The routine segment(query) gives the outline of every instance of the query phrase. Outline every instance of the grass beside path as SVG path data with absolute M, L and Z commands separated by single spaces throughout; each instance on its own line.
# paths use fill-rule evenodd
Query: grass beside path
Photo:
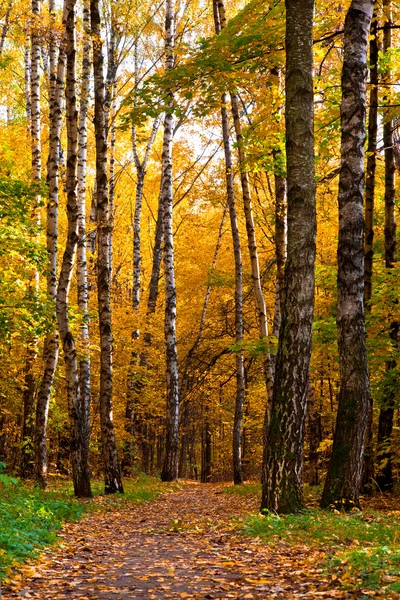
M 136 481 L 124 480 L 125 494 L 102 496 L 103 484 L 96 481 L 92 483 L 93 500 L 78 500 L 73 497 L 73 490 L 69 482 L 59 481 L 51 483 L 48 491 L 43 491 L 29 483 L 22 483 L 16 479 L 0 474 L 0 579 L 6 578 L 30 558 L 35 558 L 43 548 L 58 541 L 56 533 L 64 523 L 76 521 L 82 517 L 85 512 L 96 510 L 105 510 L 122 506 L 128 503 L 142 503 L 153 500 L 169 487 L 155 478 L 142 476 Z
M 323 566 L 331 580 L 340 582 L 345 589 L 358 590 L 367 598 L 372 597 L 376 593 L 389 597 L 399 597 L 400 591 L 400 499 L 398 495 L 388 496 L 377 495 L 371 499 L 363 499 L 363 511 L 354 510 L 351 514 L 323 511 L 315 507 L 315 499 L 306 491 L 311 507 L 300 514 L 279 516 L 270 512 L 250 516 L 241 523 L 242 531 L 250 536 L 260 538 L 272 546 L 280 543 L 326 549 L 326 560 Z M 237 495 L 261 494 L 261 487 L 253 484 L 226 488 L 225 493 Z

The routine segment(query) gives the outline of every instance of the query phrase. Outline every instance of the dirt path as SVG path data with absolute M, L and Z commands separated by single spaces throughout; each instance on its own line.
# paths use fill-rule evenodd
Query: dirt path
M 220 487 L 211 485 L 185 484 L 181 490 L 162 495 L 157 501 L 143 505 L 129 506 L 106 513 L 94 513 L 79 522 L 64 528 L 62 546 L 47 552 L 39 563 L 32 568 L 32 577 L 26 578 L 18 590 L 3 589 L 3 600 L 16 598 L 121 600 L 130 598 L 151 600 L 172 599 L 249 599 L 348 598 L 355 597 L 336 589 L 317 567 L 322 553 L 299 546 L 294 548 L 281 544 L 273 549 L 259 541 L 240 536 L 232 526 L 232 516 L 242 517 L 250 510 L 258 510 L 255 501 L 223 494 Z

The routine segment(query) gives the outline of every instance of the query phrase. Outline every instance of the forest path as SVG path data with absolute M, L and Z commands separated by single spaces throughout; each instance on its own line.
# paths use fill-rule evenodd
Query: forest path
M 3 600 L 14 598 L 118 600 L 133 598 L 150 600 L 173 599 L 248 599 L 347 598 L 351 597 L 331 584 L 318 567 L 323 555 L 321 551 L 301 546 L 295 547 L 279 543 L 273 548 L 260 541 L 239 534 L 232 519 L 258 510 L 258 499 L 223 494 L 221 485 L 185 483 L 178 490 L 161 495 L 156 501 L 142 505 L 126 505 L 121 509 L 93 513 L 76 523 L 65 526 L 60 535 L 63 539 L 62 546 L 46 552 L 33 568 L 32 576 L 24 580 L 18 590 L 3 589 Z

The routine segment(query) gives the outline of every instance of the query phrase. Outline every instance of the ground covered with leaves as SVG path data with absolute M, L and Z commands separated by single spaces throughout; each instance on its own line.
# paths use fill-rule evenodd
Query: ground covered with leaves
M 95 510 L 90 510 L 79 522 L 65 524 L 60 535 L 62 541 L 56 548 L 46 551 L 39 560 L 24 567 L 3 588 L 3 598 L 90 599 L 114 600 L 132 598 L 153 600 L 186 598 L 193 599 L 234 598 L 238 599 L 357 598 L 400 598 L 396 585 L 400 583 L 398 558 L 400 513 L 388 506 L 378 512 L 372 508 L 364 513 L 347 516 L 325 513 L 313 508 L 301 515 L 279 518 L 273 515 L 258 516 L 259 490 L 256 485 L 236 488 L 210 484 L 204 485 L 190 482 L 168 487 L 156 486 L 147 498 L 128 498 L 99 497 L 95 503 Z M 353 552 L 365 552 L 364 560 L 356 561 Z M 137 503 L 147 499 L 153 501 L 142 504 Z

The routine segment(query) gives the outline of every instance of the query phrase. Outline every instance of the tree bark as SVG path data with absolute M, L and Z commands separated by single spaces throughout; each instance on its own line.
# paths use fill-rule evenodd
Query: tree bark
M 63 257 L 58 285 L 56 306 L 59 334 L 64 353 L 67 386 L 68 406 L 71 431 L 71 453 L 74 490 L 75 495 L 79 497 L 91 497 L 90 476 L 88 457 L 88 439 L 86 438 L 83 418 L 76 345 L 69 325 L 68 306 L 69 287 L 72 280 L 73 266 L 78 240 L 78 225 L 77 178 L 76 174 L 77 168 L 78 117 L 76 103 L 76 21 L 75 16 L 76 0 L 66 0 L 65 5 L 64 18 L 67 62 L 66 69 L 66 114 L 67 136 L 67 160 L 66 181 L 68 228 L 66 245 Z
M 231 228 L 235 269 L 235 341 L 239 346 L 243 340 L 243 280 L 242 257 L 234 191 L 233 168 L 229 131 L 229 121 L 227 109 L 227 95 L 223 94 L 221 101 L 221 120 L 225 161 L 225 171 L 227 195 Z M 233 473 L 234 485 L 243 483 L 242 460 L 242 434 L 243 412 L 245 393 L 245 381 L 243 353 L 239 348 L 236 352 L 236 392 L 232 447 L 233 455 Z M 225 23 L 225 15 L 223 2 L 214 0 L 213 4 L 215 28 L 217 35 Z
M 40 68 L 41 42 L 39 28 L 39 23 L 41 8 L 41 0 L 31 0 L 32 15 L 30 43 L 30 58 L 26 55 L 25 69 L 30 65 L 30 76 L 25 72 L 25 83 L 30 83 L 30 97 L 27 103 L 27 115 L 30 115 L 30 127 L 32 179 L 37 182 L 41 180 L 41 103 Z M 23 399 L 22 455 L 20 466 L 20 476 L 25 477 L 34 473 L 34 440 L 35 402 L 36 382 L 34 372 L 34 366 L 37 356 L 37 340 L 33 337 L 29 340 L 24 371 L 25 375 Z M 37 270 L 32 275 L 32 280 L 31 284 L 37 293 L 39 289 L 39 274 Z M 38 208 L 41 197 L 37 197 L 37 204 L 34 210 L 33 218 L 39 225 L 40 221 L 40 214 Z
M 123 487 L 113 424 L 112 403 L 113 384 L 112 373 L 112 331 L 110 297 L 110 247 L 112 240 L 112 234 L 110 221 L 107 173 L 107 147 L 105 97 L 105 87 L 103 71 L 103 60 L 101 26 L 98 0 L 90 0 L 92 39 L 93 37 L 93 59 L 95 110 L 94 120 L 96 144 L 96 184 L 98 227 L 98 249 L 97 274 L 100 345 L 100 416 L 102 447 L 104 465 L 105 493 L 123 492 Z
M 384 155 L 385 165 L 385 192 L 384 196 L 385 206 L 385 225 L 384 229 L 385 247 L 385 266 L 388 273 L 396 266 L 396 240 L 395 187 L 395 161 L 393 131 L 393 120 L 387 120 L 383 126 Z M 377 448 L 378 472 L 376 478 L 377 484 L 380 490 L 389 492 L 393 491 L 393 470 L 392 465 L 393 453 L 391 442 L 395 404 L 395 391 L 393 387 L 393 380 L 386 387 L 382 406 L 380 410 L 378 427 Z M 391 27 L 392 23 L 392 6 L 391 0 L 383 0 L 384 23 L 383 44 L 383 54 L 387 53 L 392 47 Z M 393 320 L 389 324 L 391 341 L 394 351 L 398 350 L 400 322 Z M 396 359 L 391 359 L 386 362 L 386 369 L 387 373 L 393 372 L 397 365 Z M 391 83 L 391 72 L 390 68 L 384 73 L 384 81 Z
M 332 505 L 347 510 L 359 505 L 359 494 L 362 472 L 362 460 L 368 416 L 370 394 L 364 323 L 364 258 L 363 235 L 364 231 L 363 202 L 367 59 L 368 40 L 373 8 L 373 0 L 352 0 L 345 22 L 344 31 L 344 59 L 342 73 L 341 125 L 342 129 L 340 178 L 339 183 L 338 299 L 337 316 L 339 358 L 340 364 L 340 385 L 338 411 L 332 453 L 320 506 L 326 508 Z
M 147 305 L 148 313 L 150 314 L 154 313 L 156 309 L 159 287 L 160 270 L 162 258 L 163 227 L 163 206 L 161 190 L 160 189 L 156 226 L 154 247 L 153 252 L 152 269 L 149 287 L 149 293 Z
M 299 3 L 294 0 L 286 0 L 286 147 L 287 169 L 288 226 L 287 258 L 285 272 L 285 299 L 281 324 L 270 420 L 264 451 L 264 476 L 261 508 L 284 513 L 298 512 L 303 506 L 302 488 L 303 448 L 308 386 L 314 299 L 315 238 L 316 230 L 315 205 L 313 112 L 312 45 L 313 0 L 309 0 Z
M 165 314 L 164 327 L 166 354 L 167 412 L 166 417 L 166 450 L 161 477 L 162 481 L 171 481 L 178 478 L 179 410 L 178 359 L 176 341 L 176 292 L 174 266 L 174 250 L 172 220 L 173 204 L 172 175 L 172 141 L 174 130 L 174 116 L 168 110 L 173 108 L 173 94 L 169 91 L 167 112 L 164 119 L 164 135 L 162 157 L 162 196 L 163 218 L 164 258 L 165 304 Z M 165 67 L 167 71 L 174 68 L 174 55 L 175 33 L 173 0 L 166 0 L 165 39 Z
M 36 411 L 35 446 L 35 478 L 38 484 L 44 489 L 47 484 L 47 423 L 51 391 L 58 362 L 58 333 L 56 325 L 57 269 L 58 219 L 59 185 L 59 165 L 60 139 L 62 120 L 62 100 L 64 89 L 66 58 L 64 43 L 59 44 L 59 53 L 57 61 L 57 40 L 53 35 L 50 40 L 49 58 L 50 66 L 50 87 L 49 110 L 50 128 L 49 135 L 49 152 L 47 166 L 48 200 L 47 205 L 47 225 L 46 234 L 48 259 L 47 290 L 48 296 L 54 303 L 54 310 L 55 328 L 45 338 L 43 351 L 44 369 L 42 380 L 38 393 Z M 54 0 L 50 0 L 50 14 L 54 15 L 55 7 Z
M 80 337 L 82 352 L 79 362 L 80 397 L 82 414 L 82 425 L 85 448 L 89 449 L 90 437 L 90 402 L 91 380 L 89 331 L 89 311 L 88 306 L 89 298 L 88 285 L 87 252 L 86 199 L 86 185 L 88 129 L 88 113 L 90 97 L 90 77 L 91 73 L 90 50 L 90 13 L 88 4 L 86 1 L 83 8 L 83 20 L 84 32 L 82 56 L 81 87 L 79 111 L 77 173 L 78 236 L 77 253 L 77 272 L 76 270 L 78 292 L 77 296 L 78 306 L 81 318 Z
M 369 45 L 370 79 L 369 113 L 368 118 L 368 133 L 365 200 L 365 223 L 364 246 L 365 261 L 364 270 L 364 303 L 366 312 L 371 310 L 373 261 L 374 251 L 373 247 L 374 235 L 374 211 L 377 145 L 378 115 L 378 68 L 379 46 L 377 27 L 378 19 L 376 7 L 371 24 L 371 36 Z M 374 469 L 373 424 L 373 399 L 371 395 L 368 417 L 366 440 L 363 461 L 362 486 L 363 493 L 371 493 L 373 489 Z

